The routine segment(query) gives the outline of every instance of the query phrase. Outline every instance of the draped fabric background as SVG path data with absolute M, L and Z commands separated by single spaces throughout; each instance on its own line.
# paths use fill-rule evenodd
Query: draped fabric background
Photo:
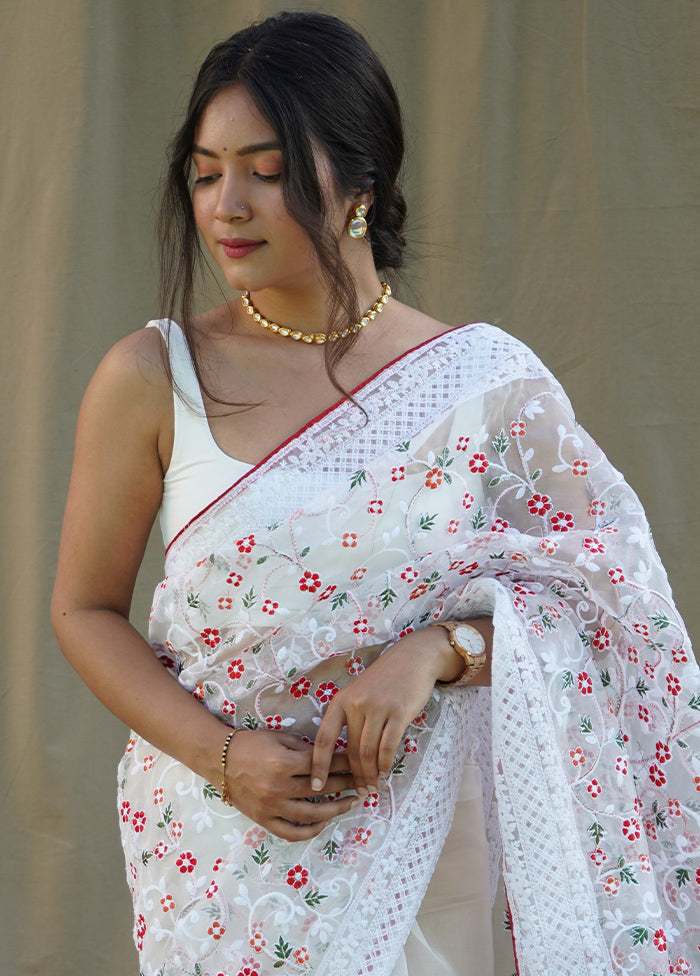
M 343 15 L 363 30 L 385 61 L 402 97 L 410 146 L 405 174 L 412 252 L 400 296 L 452 324 L 485 318 L 529 342 L 564 384 L 580 418 L 642 496 L 690 635 L 699 633 L 696 555 L 700 534 L 695 487 L 699 474 L 698 208 L 700 8 L 693 0 L 330 0 L 295 5 Z M 4 973 L 124 976 L 137 971 L 115 806 L 115 767 L 127 733 L 85 690 L 57 650 L 47 616 L 79 401 L 96 364 L 113 341 L 144 324 L 155 311 L 154 199 L 165 150 L 200 58 L 217 39 L 285 5 L 259 0 L 2 0 L 1 82 L 3 151 L 1 271 L 3 310 L 1 477 L 3 654 L 0 907 Z M 134 598 L 134 620 L 143 624 L 162 555 L 155 535 Z

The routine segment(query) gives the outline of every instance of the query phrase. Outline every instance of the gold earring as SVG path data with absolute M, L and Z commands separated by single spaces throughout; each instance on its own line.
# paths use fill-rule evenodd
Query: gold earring
M 346 228 L 348 236 L 354 239 L 359 239 L 364 237 L 367 233 L 368 225 L 365 217 L 369 208 L 364 204 L 358 204 L 352 208 Z

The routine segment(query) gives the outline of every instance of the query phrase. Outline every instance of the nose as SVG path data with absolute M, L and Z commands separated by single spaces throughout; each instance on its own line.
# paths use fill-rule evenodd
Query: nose
M 248 220 L 250 217 L 250 207 L 248 203 L 240 199 L 240 195 L 237 191 L 233 181 L 227 180 L 221 188 L 221 191 L 217 199 L 216 214 L 217 219 L 225 223 L 229 223 L 235 220 Z

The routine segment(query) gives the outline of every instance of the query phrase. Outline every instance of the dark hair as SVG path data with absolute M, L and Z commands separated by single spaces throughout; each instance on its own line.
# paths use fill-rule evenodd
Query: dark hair
M 282 186 L 287 211 L 306 231 L 318 256 L 331 300 L 330 329 L 341 329 L 358 320 L 360 314 L 353 279 L 328 228 L 323 198 L 312 149 L 313 140 L 327 149 L 337 187 L 348 197 L 373 188 L 373 202 L 368 214 L 369 236 L 375 265 L 380 269 L 399 269 L 405 244 L 402 230 L 407 208 L 397 183 L 404 146 L 399 100 L 384 68 L 364 38 L 346 23 L 332 16 L 311 12 L 284 12 L 240 31 L 211 49 L 198 72 L 184 122 L 171 143 L 159 223 L 161 247 L 161 314 L 181 321 L 198 375 L 202 383 L 191 328 L 195 277 L 203 269 L 203 254 L 196 228 L 190 193 L 191 150 L 198 121 L 215 95 L 238 82 L 245 86 L 279 138 L 283 157 Z M 348 339 L 325 345 L 327 371 L 335 386 L 334 366 L 356 337 L 353 333 Z

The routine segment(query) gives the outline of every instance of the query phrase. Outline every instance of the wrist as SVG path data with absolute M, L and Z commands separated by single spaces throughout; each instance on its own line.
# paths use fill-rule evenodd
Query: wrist
M 443 632 L 452 652 L 452 658 L 443 657 L 444 667 L 436 679 L 439 684 L 490 684 L 490 648 L 493 629 L 492 621 L 488 618 L 476 618 L 471 620 L 437 621 L 430 625 L 430 629 Z

